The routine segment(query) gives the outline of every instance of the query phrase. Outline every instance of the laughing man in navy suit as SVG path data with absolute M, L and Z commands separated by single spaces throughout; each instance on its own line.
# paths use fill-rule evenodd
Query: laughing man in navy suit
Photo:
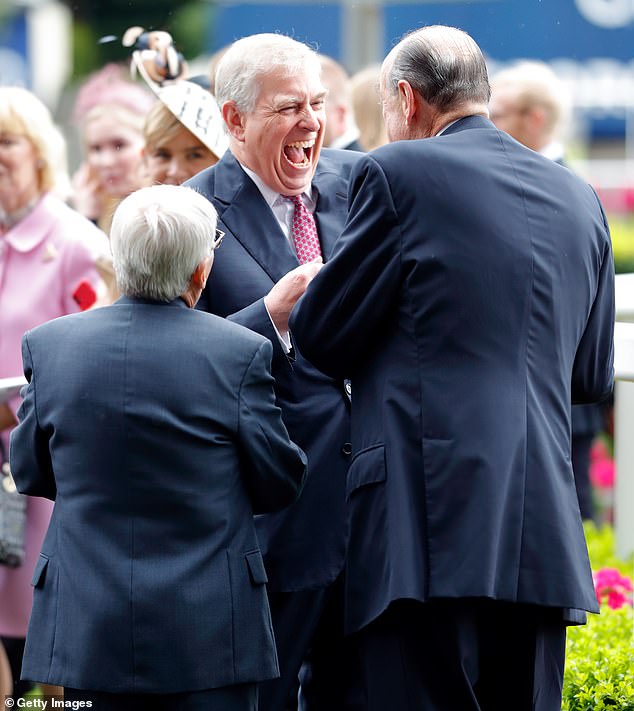
M 570 457 L 570 403 L 604 399 L 612 391 L 614 302 L 613 260 L 606 218 L 595 192 L 569 171 L 514 141 L 488 120 L 489 85 L 484 57 L 473 39 L 456 28 L 434 26 L 410 34 L 393 49 L 382 66 L 381 93 L 390 143 L 362 158 L 351 177 L 350 216 L 331 259 L 310 284 L 290 318 L 291 332 L 303 354 L 331 376 L 352 378 L 352 461 L 346 482 L 350 533 L 346 574 L 346 624 L 358 663 L 359 710 L 382 711 L 389 708 L 428 711 L 560 711 L 566 623 L 583 621 L 597 606 Z
M 291 436 L 308 455 L 307 483 L 299 501 L 283 512 L 259 518 L 257 526 L 269 579 L 268 589 L 282 676 L 261 689 L 261 708 L 267 711 L 283 711 L 297 707 L 297 675 L 303 661 L 310 661 L 304 668 L 302 697 L 311 709 L 337 709 L 345 673 L 343 646 L 341 574 L 344 562 L 344 488 L 351 447 L 349 443 L 349 394 L 343 379 L 324 376 L 295 350 L 294 361 L 287 356 L 287 319 L 293 305 L 329 256 L 346 219 L 347 176 L 360 155 L 351 151 L 321 150 L 324 133 L 326 92 L 320 80 L 320 62 L 314 50 L 283 35 L 262 34 L 240 39 L 225 53 L 216 72 L 215 91 L 230 137 L 230 149 L 218 164 L 194 177 L 189 184 L 212 201 L 218 211 L 221 229 L 227 233 L 217 259 L 217 278 L 210 280 L 199 306 L 267 336 L 273 344 L 277 400 Z M 301 265 L 293 242 L 293 205 L 287 196 L 300 196 L 304 208 L 313 214 L 322 257 Z

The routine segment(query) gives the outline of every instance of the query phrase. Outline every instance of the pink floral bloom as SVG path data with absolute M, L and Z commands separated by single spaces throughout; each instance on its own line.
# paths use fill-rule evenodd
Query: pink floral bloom
M 607 602 L 608 606 L 612 609 L 619 609 L 625 605 L 628 601 L 626 597 L 623 593 L 614 591 L 610 591 L 607 596 Z
M 627 604 L 632 604 L 632 581 L 626 576 L 621 575 L 620 571 L 614 568 L 603 568 L 593 574 L 594 583 L 597 596 L 599 603 L 607 602 L 608 606 L 612 609 L 618 609 Z
M 590 459 L 591 459 L 589 473 L 592 484 L 599 488 L 608 489 L 614 487 L 615 473 L 615 469 L 614 462 L 605 444 L 601 439 L 597 439 L 591 450 Z

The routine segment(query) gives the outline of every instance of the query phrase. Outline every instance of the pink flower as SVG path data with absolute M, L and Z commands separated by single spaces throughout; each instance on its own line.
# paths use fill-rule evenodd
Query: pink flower
M 632 581 L 626 576 L 621 575 L 620 571 L 614 568 L 603 568 L 593 574 L 594 583 L 597 596 L 599 603 L 607 602 L 608 606 L 612 609 L 618 609 L 627 604 L 632 604 Z
M 618 609 L 624 606 L 628 601 L 625 595 L 619 592 L 612 591 L 607 594 L 607 602 L 608 606 L 612 609 Z
M 614 462 L 609 453 L 605 444 L 601 439 L 597 439 L 591 450 L 589 476 L 593 485 L 599 488 L 607 489 L 614 487 L 615 471 Z

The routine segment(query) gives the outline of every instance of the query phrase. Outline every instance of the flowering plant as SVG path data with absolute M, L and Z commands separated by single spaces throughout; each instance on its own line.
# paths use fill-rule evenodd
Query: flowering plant
M 632 581 L 626 576 L 621 574 L 619 570 L 615 568 L 603 568 L 593 573 L 594 584 L 598 600 L 600 604 L 605 602 L 610 608 L 615 610 L 620 608 L 627 604 L 632 604 Z
M 589 474 L 592 485 L 600 489 L 610 489 L 614 486 L 615 476 L 615 469 L 614 460 L 603 438 L 597 438 L 592 447 L 590 454 L 590 459 Z

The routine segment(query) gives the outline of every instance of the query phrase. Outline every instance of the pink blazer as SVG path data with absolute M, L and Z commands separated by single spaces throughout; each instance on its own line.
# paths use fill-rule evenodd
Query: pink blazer
M 26 217 L 0 238 L 0 378 L 22 375 L 21 339 L 24 332 L 48 320 L 80 310 L 80 306 L 73 295 L 81 284 L 80 293 L 103 287 L 94 265 L 97 257 L 110 252 L 107 236 L 92 223 L 51 194 L 45 194 Z M 25 637 L 32 599 L 31 578 L 50 516 L 52 502 L 38 498 L 28 498 L 27 511 L 26 559 L 20 568 L 10 569 L 0 565 L 0 635 L 16 637 Z M 21 400 L 17 396 L 9 403 L 15 413 Z M 1 434 L 8 454 L 8 430 Z

